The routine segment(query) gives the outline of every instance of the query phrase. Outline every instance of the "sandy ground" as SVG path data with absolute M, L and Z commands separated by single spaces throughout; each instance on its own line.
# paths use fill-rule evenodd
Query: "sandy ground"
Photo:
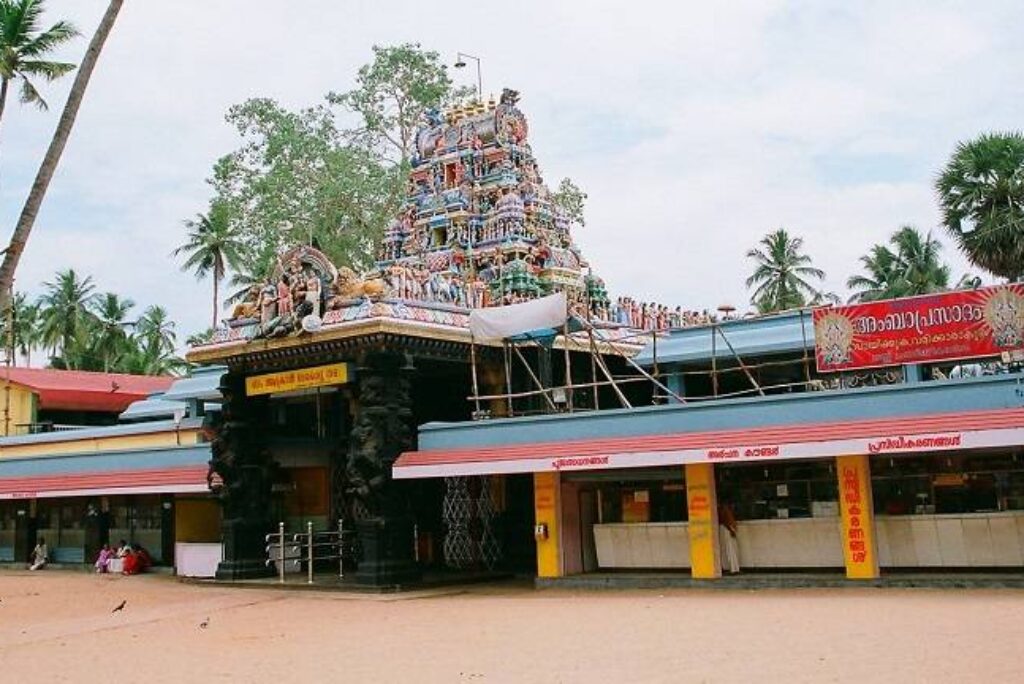
M 690 590 L 601 592 L 542 590 L 514 584 L 393 596 L 379 596 L 194 586 L 161 576 L 123 577 L 52 571 L 36 573 L 0 571 L 0 682 L 124 682 L 129 675 L 136 682 L 872 682 L 1020 681 L 1020 645 L 1024 639 L 1024 592 L 1017 590 L 894 590 L 862 589 L 729 591 Z M 123 612 L 110 612 L 121 600 L 128 600 Z

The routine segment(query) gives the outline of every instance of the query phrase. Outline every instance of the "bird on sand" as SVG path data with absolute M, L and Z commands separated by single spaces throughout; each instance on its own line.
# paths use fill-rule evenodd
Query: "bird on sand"
M 125 608 L 127 602 L 126 600 L 122 600 L 122 602 L 111 611 L 113 613 L 121 611 Z
M 204 629 L 206 629 L 209 625 L 209 616 L 205 619 L 199 624 L 199 628 Z

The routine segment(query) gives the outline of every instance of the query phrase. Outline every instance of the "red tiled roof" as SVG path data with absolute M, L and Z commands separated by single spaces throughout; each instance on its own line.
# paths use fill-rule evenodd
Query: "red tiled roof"
M 130 404 L 153 393 L 167 390 L 175 378 L 167 376 L 149 376 L 49 369 L 11 367 L 0 369 L 0 387 L 9 375 L 11 382 L 28 388 L 38 395 L 39 408 L 46 410 L 65 410 L 107 412 L 121 412 Z

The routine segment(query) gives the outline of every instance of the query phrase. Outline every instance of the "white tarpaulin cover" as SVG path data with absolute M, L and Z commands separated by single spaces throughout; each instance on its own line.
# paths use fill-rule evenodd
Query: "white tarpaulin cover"
M 567 321 L 567 300 L 564 291 L 553 295 L 521 303 L 504 306 L 473 309 L 470 313 L 469 327 L 474 339 L 485 341 L 502 340 L 506 338 L 533 332 L 560 329 Z

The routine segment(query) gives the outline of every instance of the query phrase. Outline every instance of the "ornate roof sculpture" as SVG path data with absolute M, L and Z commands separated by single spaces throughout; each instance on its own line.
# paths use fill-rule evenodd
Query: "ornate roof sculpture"
M 668 308 L 636 303 L 623 297 L 613 306 L 602 279 L 593 274 L 572 238 L 570 220 L 553 202 L 529 143 L 527 120 L 518 107 L 519 93 L 505 88 L 498 103 L 473 101 L 442 112 L 430 111 L 417 135 L 405 202 L 399 216 L 386 228 L 375 269 L 359 277 L 348 268 L 336 269 L 320 252 L 308 246 L 296 247 L 280 257 L 271 282 L 251 290 L 247 299 L 235 307 L 225 327 L 215 333 L 211 346 L 317 331 L 375 317 L 466 330 L 470 308 L 506 305 L 564 290 L 577 313 L 587 312 L 591 320 L 605 322 L 610 337 L 624 337 L 631 328 L 666 328 L 673 320 Z

